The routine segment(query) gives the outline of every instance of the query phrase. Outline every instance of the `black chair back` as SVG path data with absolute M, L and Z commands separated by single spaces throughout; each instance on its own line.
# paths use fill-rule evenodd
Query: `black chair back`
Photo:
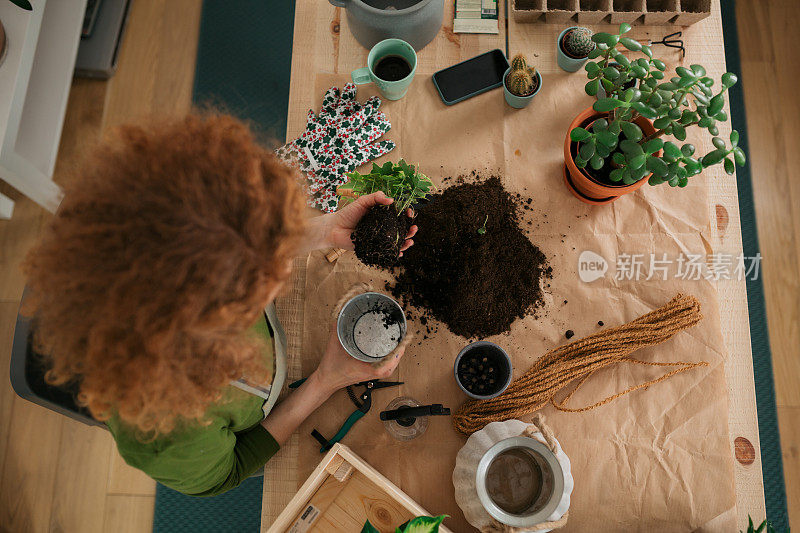
M 87 409 L 77 404 L 76 397 L 78 391 L 76 383 L 65 386 L 55 386 L 46 382 L 45 377 L 46 370 L 43 358 L 33 347 L 33 334 L 34 320 L 21 314 L 22 302 L 17 317 L 13 341 L 10 369 L 10 379 L 13 390 L 22 398 L 86 424 L 106 428 L 105 424 L 93 418 Z

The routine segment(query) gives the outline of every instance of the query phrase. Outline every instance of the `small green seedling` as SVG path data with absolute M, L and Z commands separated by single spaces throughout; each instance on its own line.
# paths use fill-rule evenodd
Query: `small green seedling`
M 389 197 L 395 200 L 393 205 L 399 215 L 416 202 L 427 197 L 431 189 L 437 190 L 430 178 L 420 172 L 414 165 L 410 165 L 402 159 L 396 164 L 388 161 L 381 166 L 374 163 L 370 172 L 366 174 L 362 174 L 356 171 L 344 174 L 350 179 L 341 189 L 339 193 L 342 197 L 348 196 L 356 197 L 381 191 Z
M 486 215 L 486 217 L 484 221 L 483 226 L 477 230 L 477 233 L 481 235 L 485 234 L 486 232 L 486 224 L 488 220 L 488 215 Z

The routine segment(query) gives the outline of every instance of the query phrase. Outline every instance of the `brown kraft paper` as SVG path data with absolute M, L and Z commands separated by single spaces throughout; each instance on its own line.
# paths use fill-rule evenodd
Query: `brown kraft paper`
M 565 341 L 565 330 L 574 330 L 574 340 L 599 330 L 598 320 L 609 326 L 621 325 L 668 302 L 679 291 L 699 298 L 704 318 L 700 324 L 657 346 L 637 351 L 632 356 L 648 361 L 708 361 L 710 366 L 697 368 L 584 413 L 562 413 L 547 405 L 542 411 L 570 459 L 575 483 L 566 531 L 732 531 L 735 527 L 735 500 L 732 458 L 728 437 L 728 412 L 724 365 L 727 356 L 721 335 L 717 296 L 713 280 L 646 279 L 650 253 L 675 259 L 680 253 L 705 254 L 703 232 L 708 233 L 707 187 L 700 175 L 684 190 L 646 186 L 608 206 L 590 207 L 572 197 L 562 182 L 563 142 L 570 120 L 593 101 L 565 73 L 549 73 L 544 77 L 549 90 L 541 92 L 527 109 L 517 111 L 505 105 L 501 88 L 447 108 L 427 76 L 417 76 L 405 99 L 381 105 L 393 125 L 386 137 L 397 141 L 397 148 L 379 161 L 406 159 L 441 185 L 443 178 L 477 171 L 481 176 L 500 175 L 508 191 L 533 198 L 532 210 L 523 211 L 522 229 L 545 254 L 553 270 L 544 309 L 513 324 L 510 332 L 485 339 L 501 345 L 512 358 L 516 378 L 537 358 Z M 468 341 L 431 319 L 431 334 L 416 318 L 408 323 L 415 336 L 393 378 L 406 382 L 403 386 L 375 391 L 372 410 L 354 426 L 342 441 L 433 514 L 450 514 L 446 524 L 453 531 L 472 531 L 454 500 L 452 477 L 456 454 L 467 439 L 453 431 L 449 417 L 432 417 L 426 434 L 409 442 L 394 442 L 377 416 L 396 395 L 410 396 L 422 403 L 441 403 L 454 410 L 467 399 L 454 382 L 452 362 Z M 389 274 L 363 266 L 350 251 L 331 264 L 319 250 L 307 258 L 302 371 L 307 376 L 314 369 L 330 335 L 335 303 L 354 283 L 367 282 L 384 293 Z M 300 429 L 299 479 L 304 480 L 320 460 L 319 444 L 309 435 L 313 427 L 330 438 L 355 407 L 341 390 L 311 416 Z M 629 386 L 662 375 L 663 369 L 621 364 L 597 372 L 569 402 L 573 407 L 591 404 Z M 608 260 L 607 275 L 593 282 L 580 281 L 577 257 L 587 249 Z M 615 280 L 617 255 L 644 254 L 645 264 L 641 280 Z M 316 95 L 333 85 L 345 85 L 345 77 L 320 73 L 316 79 Z M 370 84 L 358 88 L 359 102 L 377 92 Z

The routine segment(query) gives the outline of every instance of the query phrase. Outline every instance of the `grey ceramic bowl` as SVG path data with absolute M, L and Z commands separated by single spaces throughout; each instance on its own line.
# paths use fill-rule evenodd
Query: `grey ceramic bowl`
M 352 357 L 365 362 L 375 362 L 380 360 L 393 350 L 406 334 L 407 324 L 405 315 L 399 304 L 393 299 L 383 294 L 374 292 L 365 292 L 352 298 L 342 307 L 337 320 L 337 332 L 339 340 L 344 348 Z M 375 320 L 370 323 L 360 322 L 365 316 L 376 312 L 390 318 L 392 323 L 396 323 L 399 327 L 399 336 L 393 340 L 387 333 L 392 333 L 379 320 Z M 365 352 L 367 342 L 383 353 L 379 355 Z
M 468 345 L 461 350 L 457 356 L 454 363 L 454 374 L 456 382 L 463 392 L 473 399 L 488 399 L 493 398 L 503 393 L 512 381 L 512 365 L 511 360 L 507 353 L 499 346 L 489 341 L 477 341 Z M 458 373 L 459 365 L 462 359 L 468 354 L 477 350 L 482 350 L 489 351 L 496 355 L 499 362 L 504 365 L 504 378 L 500 384 L 500 388 L 490 394 L 484 395 L 477 394 L 470 391 L 461 383 Z
M 347 24 L 356 40 L 368 50 L 377 43 L 388 38 L 399 38 L 411 44 L 416 51 L 420 50 L 434 38 L 442 26 L 444 7 L 444 0 L 328 0 L 332 4 L 346 9 Z
M 564 473 L 555 455 L 547 446 L 536 439 L 523 436 L 518 436 L 505 439 L 498 442 L 487 451 L 480 460 L 476 473 L 476 487 L 479 499 L 488 513 L 500 522 L 507 525 L 520 528 L 529 527 L 543 522 L 549 518 L 558 507 L 564 492 Z M 519 513 L 512 514 L 497 505 L 488 492 L 486 480 L 488 471 L 492 463 L 499 455 L 512 449 L 522 451 L 530 456 L 537 466 L 541 474 L 542 480 L 542 488 L 535 500 L 527 509 Z

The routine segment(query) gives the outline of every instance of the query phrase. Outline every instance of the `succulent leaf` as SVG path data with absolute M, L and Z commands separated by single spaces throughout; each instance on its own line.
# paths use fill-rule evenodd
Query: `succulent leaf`
M 581 142 L 591 137 L 591 133 L 587 130 L 581 127 L 577 127 L 572 129 L 570 133 L 570 137 L 573 142 Z
M 724 168 L 725 172 L 729 175 L 733 175 L 735 171 L 735 166 L 734 161 L 729 158 L 725 158 L 724 161 Z
M 721 76 L 721 80 L 723 87 L 729 88 L 737 83 L 738 78 L 734 73 L 727 72 Z
M 610 111 L 625 104 L 625 102 L 619 100 L 614 98 L 604 98 L 596 101 L 593 107 L 594 110 L 602 113 Z
M 626 37 L 621 37 L 620 42 L 623 46 L 629 50 L 634 52 L 642 50 L 642 44 L 637 41 L 633 39 Z

